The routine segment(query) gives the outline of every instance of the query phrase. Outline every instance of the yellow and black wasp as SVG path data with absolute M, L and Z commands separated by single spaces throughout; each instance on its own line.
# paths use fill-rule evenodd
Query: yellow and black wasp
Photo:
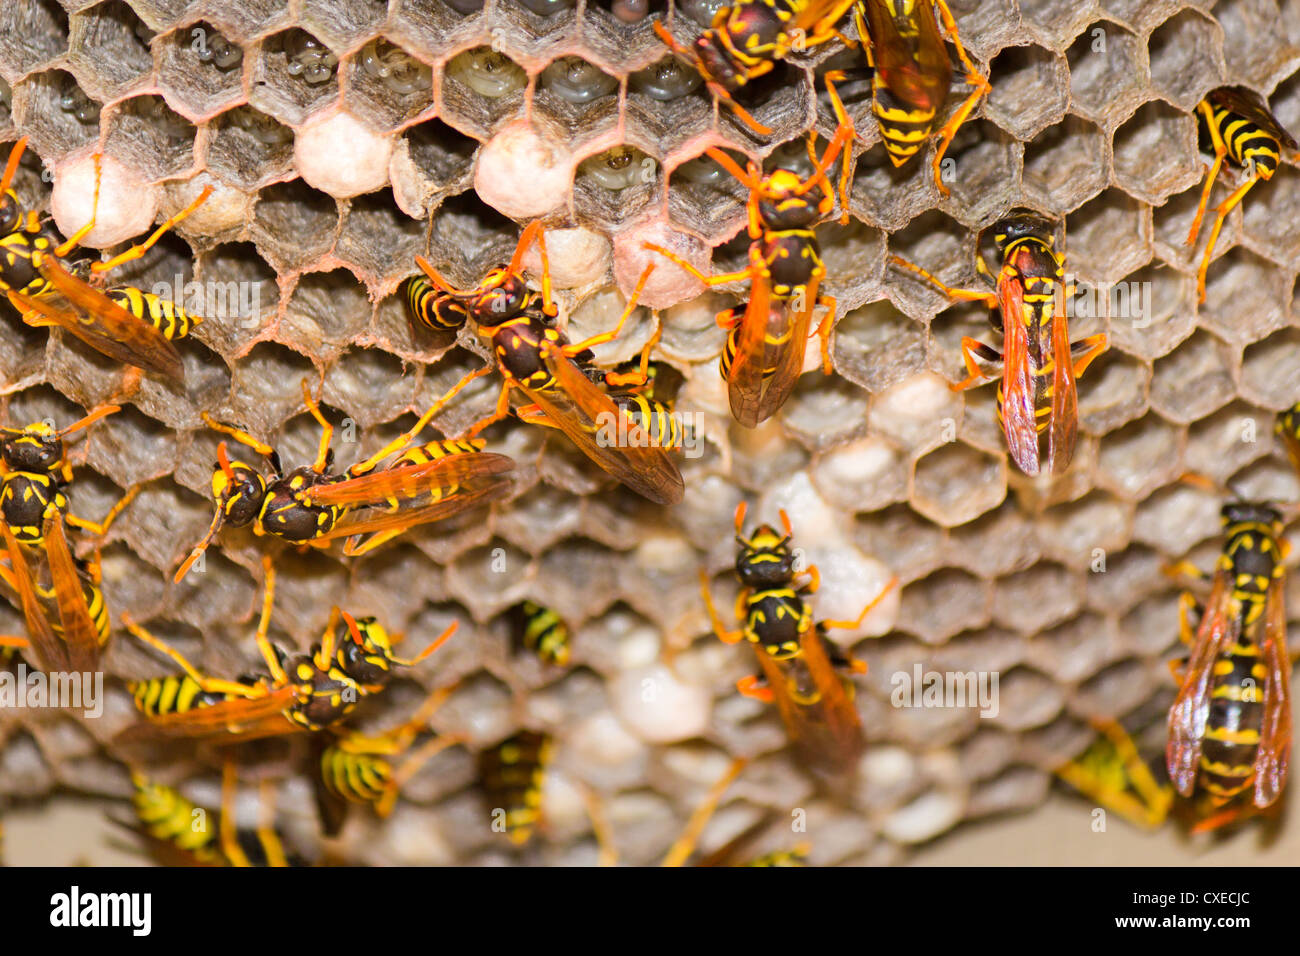
M 1243 87 L 1222 87 L 1209 92 L 1197 107 L 1201 120 L 1201 131 L 1216 156 L 1209 168 L 1196 213 L 1186 241 L 1187 246 L 1195 246 L 1213 188 L 1225 158 L 1246 171 L 1246 177 L 1215 210 L 1215 221 L 1197 274 L 1199 302 L 1205 299 L 1207 274 L 1217 240 L 1227 216 L 1257 182 L 1271 180 L 1285 156 L 1295 162 L 1300 146 L 1292 135 L 1285 130 L 1258 93 Z
M 424 275 L 410 276 L 403 281 L 399 289 L 412 322 L 435 332 L 456 333 L 470 318 L 469 310 L 461 301 L 440 291 Z
M 227 759 L 223 764 L 222 804 L 215 829 L 209 819 L 214 815 L 193 803 L 175 788 L 159 783 L 137 770 L 131 771 L 135 820 L 129 823 L 112 818 L 114 822 L 144 838 L 156 859 L 163 865 L 211 867 L 281 867 L 305 865 L 303 860 L 286 852 L 280 835 L 274 827 L 274 792 L 267 780 L 260 789 L 263 818 L 254 830 L 237 828 L 234 809 L 237 782 L 233 760 Z
M 316 796 L 324 834 L 332 837 L 341 831 L 350 804 L 371 806 L 380 818 L 391 814 L 403 785 L 437 754 L 464 741 L 457 735 L 432 736 L 418 747 L 412 748 L 420 734 L 428 729 L 429 718 L 455 690 L 455 685 L 434 692 L 407 722 L 378 736 L 355 731 L 343 732 L 319 748 Z
M 1063 781 L 1107 810 L 1116 813 L 1140 829 L 1154 830 L 1163 825 L 1174 806 L 1175 794 L 1160 766 L 1159 776 L 1147 760 L 1142 757 L 1135 742 L 1118 721 L 1097 719 L 1092 722 L 1098 736 L 1082 754 L 1057 768 L 1056 773 Z
M 504 832 L 515 846 L 522 846 L 529 842 L 542 819 L 541 800 L 546 771 L 553 753 L 553 739 L 547 734 L 524 729 L 478 755 L 478 774 L 489 809 L 493 832 Z
M 1300 403 L 1297 403 L 1280 414 L 1275 425 L 1275 431 L 1282 440 L 1288 456 L 1299 477 L 1300 475 Z
M 320 729 L 336 724 L 351 712 L 363 698 L 381 692 L 392 679 L 394 666 L 411 667 L 425 659 L 454 634 L 456 622 L 412 659 L 402 659 L 393 654 L 393 639 L 374 618 L 358 618 L 334 608 L 320 641 L 307 652 L 288 658 L 271 644 L 268 635 L 275 588 L 275 570 L 269 558 L 263 558 L 264 596 L 255 641 L 269 675 L 246 675 L 234 680 L 214 678 L 203 674 L 181 655 L 124 614 L 122 623 L 140 641 L 172 660 L 183 672 L 178 675 L 128 682 L 127 687 L 145 720 L 121 732 L 120 741 L 163 738 L 207 739 L 224 744 Z
M 1209 595 L 1202 608 L 1188 592 L 1181 601 L 1180 637 L 1190 650 L 1186 661 L 1173 663 L 1180 689 L 1169 712 L 1166 762 L 1170 780 L 1179 794 L 1189 798 L 1200 788 L 1215 811 L 1195 826 L 1201 832 L 1229 824 L 1250 808 L 1267 809 L 1283 793 L 1293 732 L 1289 688 L 1291 662 L 1286 649 L 1286 621 L 1284 603 L 1286 542 L 1282 539 L 1283 517 L 1279 509 L 1268 503 L 1237 501 L 1222 507 L 1226 541 L 1212 576 Z M 1170 570 L 1203 580 L 1196 567 L 1185 562 Z
M 516 410 L 522 420 L 559 429 L 591 460 L 631 489 L 654 502 L 672 505 L 683 500 L 684 483 L 670 448 L 659 445 L 637 422 L 632 413 L 593 381 L 589 373 L 593 347 L 615 340 L 632 311 L 653 267 L 644 271 L 616 327 L 572 345 L 554 325 L 558 311 L 551 298 L 549 270 L 540 223 L 534 222 L 524 229 L 510 264 L 491 270 L 477 289 L 456 290 L 421 256 L 416 261 L 439 292 L 460 302 L 494 352 L 503 383 L 495 412 L 469 429 L 463 437 L 472 437 L 509 414 L 511 389 L 521 391 L 530 403 Z M 522 275 L 522 257 L 534 240 L 538 242 L 542 261 L 542 287 L 540 295 L 529 290 Z M 465 376 L 453 391 L 492 371 L 489 365 Z
M 322 430 L 317 458 L 312 465 L 285 472 L 274 449 L 241 430 L 217 422 L 204 412 L 201 417 L 210 427 L 235 439 L 267 459 L 274 473 L 267 478 L 253 465 L 229 458 L 225 442 L 220 443 L 211 485 L 217 508 L 210 527 L 177 571 L 174 580 L 181 581 L 224 525 L 252 526 L 256 535 L 268 534 L 293 543 L 326 547 L 335 540 L 346 537 L 345 555 L 363 555 L 413 526 L 447 518 L 502 496 L 509 488 L 509 480 L 499 476 L 514 468 L 511 458 L 484 451 L 484 441 L 445 439 L 414 445 L 409 444 L 465 382 L 443 395 L 412 428 L 342 474 L 331 474 L 333 427 L 323 415 L 305 380 L 302 386 L 305 405 Z M 401 451 L 387 466 L 379 467 L 384 458 Z
M 646 248 L 666 257 L 710 286 L 749 280 L 749 301 L 718 314 L 717 322 L 728 334 L 720 362 L 734 418 L 745 427 L 754 427 L 780 409 L 790 395 L 803 369 L 806 343 L 812 334 L 812 316 L 818 305 L 827 310 L 815 332 L 821 338 L 823 371 L 831 371 L 829 341 L 837 301 L 818 292 L 826 272 L 813 226 L 829 212 L 834 202 L 825 171 L 849 138 L 841 128 L 806 181 L 793 171 L 779 168 L 764 176 L 754 163 L 743 171 L 726 153 L 711 147 L 706 153 L 750 190 L 747 206 L 750 243 L 746 268 L 735 272 L 706 277 L 692 265 L 663 247 L 646 243 Z
M 207 186 L 192 203 L 165 221 L 148 238 L 107 261 L 69 263 L 67 257 L 95 226 L 95 216 L 66 240 L 62 240 L 52 223 L 31 210 L 24 211 L 11 183 L 27 141 L 25 136 L 14 145 L 0 183 L 0 288 L 28 325 L 59 327 L 109 358 L 178 380 L 183 379 L 183 364 L 172 340 L 186 336 L 199 319 L 172 302 L 131 287 L 104 290 L 88 282 L 125 263 L 142 257 L 166 232 L 198 208 L 214 190 Z
M 681 46 L 661 22 L 654 22 L 653 28 L 663 42 L 698 71 L 712 94 L 727 105 L 755 134 L 768 135 L 772 131 L 760 123 L 734 99 L 734 95 L 752 81 L 768 73 L 792 51 L 808 50 L 837 38 L 854 45 L 835 27 L 857 0 L 739 0 L 717 10 L 709 28 L 688 48 Z M 832 85 L 831 94 L 842 127 L 849 123 Z
M 35 422 L 21 429 L 0 428 L 0 536 L 4 539 L 7 567 L 0 566 L 0 582 L 15 596 L 24 616 L 29 643 L 38 665 L 47 670 L 87 672 L 95 670 L 112 630 L 102 592 L 98 557 L 82 563 L 74 557 L 65 533 L 65 524 L 102 538 L 121 511 L 132 501 L 140 488 L 130 489 L 99 523 L 78 517 L 70 511 L 65 491 L 73 476 L 66 454 L 64 438 L 117 411 L 119 407 L 105 404 L 63 430 L 55 430 L 48 422 Z
M 558 613 L 529 599 L 511 609 L 509 619 L 512 635 L 517 645 L 536 655 L 542 662 L 566 668 L 571 660 L 571 634 L 568 626 Z
M 933 158 L 934 181 L 942 196 L 950 193 L 941 176 L 942 161 L 948 146 L 981 97 L 992 90 L 987 78 L 978 72 L 963 48 L 955 21 L 945 0 L 856 0 L 854 14 L 872 72 L 872 106 L 887 155 L 895 168 L 906 164 L 934 134 L 940 139 Z M 965 82 L 974 89 L 942 127 L 935 131 L 937 118 L 950 93 L 954 69 L 935 14 L 941 18 L 965 70 Z
M 976 269 L 994 288 L 990 290 L 950 288 L 931 273 L 894 255 L 889 262 L 924 278 L 954 300 L 983 302 L 993 310 L 993 327 L 1005 337 L 1002 352 L 971 337 L 962 337 L 962 353 L 969 377 L 951 386 L 953 390 L 965 390 L 988 379 L 978 361 L 1001 364 L 1002 375 L 997 394 L 997 408 L 1012 460 L 1026 475 L 1037 476 L 1045 463 L 1051 474 L 1062 474 L 1072 459 L 1079 424 L 1076 379 L 1106 347 L 1105 332 L 1072 343 L 1069 338 L 1063 256 L 1056 249 L 1053 223 L 1024 210 L 1005 217 L 991 226 L 1002 265 L 995 277 L 981 255 L 976 254 Z M 1040 438 L 1046 433 L 1045 456 Z
M 741 680 L 737 686 L 743 695 L 767 702 L 775 701 L 792 742 L 812 761 L 831 768 L 844 768 L 863 747 L 861 722 L 853 698 L 853 685 L 842 675 L 865 673 L 866 665 L 847 657 L 825 638 L 831 628 L 854 630 L 898 582 L 891 580 L 873 600 L 864 607 L 856 621 L 815 621 L 805 597 L 816 592 L 821 578 L 815 566 L 796 572 L 791 527 L 787 516 L 782 512 L 783 533 L 763 524 L 746 538 L 742 532 L 746 509 L 743 501 L 735 512 L 736 539 L 739 549 L 734 568 L 742 586 L 734 610 L 743 627 L 731 631 L 724 626 L 713 602 L 707 574 L 701 571 L 702 593 L 715 634 L 727 644 L 745 640 L 753 646 L 763 674 Z

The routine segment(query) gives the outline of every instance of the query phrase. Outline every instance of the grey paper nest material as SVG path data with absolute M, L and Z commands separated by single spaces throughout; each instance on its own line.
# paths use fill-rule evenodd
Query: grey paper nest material
M 463 632 L 366 714 L 374 726 L 399 723 L 429 687 L 464 680 L 437 723 L 487 745 L 522 725 L 549 728 L 560 741 L 548 836 L 514 859 L 537 863 L 595 859 L 577 780 L 604 793 L 626 862 L 656 860 L 732 753 L 765 754 L 736 784 L 704 843 L 716 846 L 767 808 L 807 807 L 814 862 L 889 862 L 964 820 L 1037 805 L 1056 765 L 1088 742 L 1087 714 L 1124 715 L 1168 689 L 1163 660 L 1175 639 L 1177 590 L 1158 568 L 1189 553 L 1204 565 L 1216 545 L 1217 501 L 1176 479 L 1190 469 L 1286 500 L 1298 494 L 1271 441 L 1271 415 L 1300 397 L 1300 191 L 1288 166 L 1228 220 L 1203 306 L 1195 304 L 1195 258 L 1181 245 L 1202 176 L 1192 109 L 1209 88 L 1237 82 L 1266 93 L 1283 124 L 1300 129 L 1300 8 L 1292 0 L 953 2 L 966 46 L 990 76 L 994 91 L 954 143 L 952 198 L 941 201 L 924 162 L 890 168 L 863 102 L 853 110 L 869 148 L 857 159 L 849 223 L 819 229 L 839 312 L 832 377 L 809 373 L 778 418 L 753 436 L 730 424 L 717 382 L 714 313 L 731 299 L 713 293 L 665 311 L 661 354 L 688 378 L 679 410 L 706 414 L 705 455 L 686 462 L 687 502 L 666 514 L 611 486 L 542 430 L 509 426 L 493 444 L 520 462 L 520 494 L 483 521 L 422 530 L 353 567 L 326 555 L 282 555 L 273 631 L 282 643 L 308 645 L 334 601 L 426 640 L 456 617 Z M 251 663 L 258 548 L 233 533 L 180 588 L 169 573 L 207 525 L 215 437 L 198 420 L 202 409 L 274 440 L 287 463 L 311 460 L 317 431 L 300 405 L 299 380 L 323 376 L 345 466 L 395 434 L 478 358 L 412 334 L 395 289 L 421 251 L 457 283 L 472 283 L 511 252 L 519 228 L 473 191 L 484 144 L 527 114 L 574 175 L 548 221 L 609 238 L 616 255 L 665 225 L 718 251 L 716 270 L 741 261 L 744 192 L 690 162 L 716 142 L 756 157 L 799 150 L 806 131 L 834 132 L 817 76 L 832 49 L 782 65 L 752 111 L 776 132 L 759 142 L 697 87 L 660 65 L 667 55 L 646 21 L 626 24 L 601 5 L 496 1 L 468 15 L 435 0 L 194 3 L 30 1 L 0 5 L 0 135 L 32 139 L 17 185 L 29 202 L 47 194 L 40 173 L 97 148 L 162 188 L 165 214 L 213 181 L 215 213 L 196 216 L 123 274 L 139 285 L 194 280 L 255 290 L 239 320 L 213 318 L 185 345 L 186 390 L 146 383 L 130 408 L 95 427 L 72 496 L 76 511 L 98 516 L 127 485 L 150 481 L 105 545 L 106 591 L 116 614 L 127 609 L 206 667 L 230 675 Z M 818 796 L 785 754 L 776 716 L 732 693 L 753 659 L 707 635 L 695 569 L 728 565 L 731 509 L 743 494 L 775 505 L 812 496 L 851 545 L 894 570 L 903 585 L 895 630 L 855 647 L 871 668 L 858 693 L 870 744 L 855 791 L 837 803 Z M 990 387 L 954 396 L 962 334 L 989 339 L 985 309 L 953 304 L 884 268 L 896 253 L 969 285 L 977 230 L 1016 204 L 1065 220 L 1067 264 L 1082 283 L 1115 284 L 1150 296 L 1144 321 L 1110 315 L 1115 296 L 1071 323 L 1076 336 L 1107 330 L 1113 346 L 1080 381 L 1081 437 L 1074 470 L 1056 486 L 1032 485 L 1008 469 Z M 488 828 L 469 753 L 446 751 L 408 787 L 394 817 L 382 824 L 357 813 L 344 852 L 363 862 L 468 862 L 511 858 Z M 92 722 L 57 713 L 0 713 L 0 794 L 35 799 L 61 786 L 120 798 L 129 785 L 101 745 L 130 715 L 117 685 L 107 719 Z M 25 328 L 6 307 L 0 346 L 4 422 L 69 421 L 113 392 L 121 371 L 83 348 Z M 304 131 L 337 114 L 358 120 L 389 156 L 384 186 L 339 200 L 299 178 Z M 644 741 L 615 713 L 668 645 L 689 700 L 714 704 L 704 733 L 670 745 Z M 1000 713 L 890 707 L 891 674 L 923 667 L 1000 671 Z M 598 239 L 585 235 L 561 299 L 575 329 L 607 328 L 632 278 Z M 522 597 L 542 595 L 576 630 L 572 672 L 552 673 L 508 650 L 503 613 Z M 283 776 L 282 815 L 291 834 L 313 841 L 307 776 L 270 747 L 260 772 Z M 119 677 L 162 674 L 162 664 L 120 633 L 108 662 Z M 490 406 L 486 387 L 439 421 L 452 433 Z M 177 762 L 168 774 L 213 799 L 211 768 Z M 631 356 L 654 328 L 645 312 L 604 359 Z M 677 11 L 675 33 L 689 38 L 709 15 L 704 2 Z M 481 189 L 529 197 L 545 183 L 480 182 Z M 815 547 L 816 525 L 795 525 L 797 543 Z M 22 626 L 5 605 L 0 631 Z M 607 162 L 620 143 L 639 151 Z

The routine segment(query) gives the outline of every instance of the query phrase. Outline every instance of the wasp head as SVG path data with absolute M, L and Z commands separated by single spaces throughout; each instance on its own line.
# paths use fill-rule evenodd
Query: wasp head
M 779 532 L 769 525 L 762 525 L 749 538 L 737 537 L 740 548 L 736 561 L 736 571 L 744 587 L 760 589 L 781 586 L 789 583 L 794 575 L 794 555 L 790 545 L 790 536 Z
M 5 436 L 0 444 L 0 457 L 8 470 L 33 474 L 53 474 L 62 469 L 64 462 L 64 444 L 59 433 L 48 422 L 35 422 L 20 430 L 3 430 Z

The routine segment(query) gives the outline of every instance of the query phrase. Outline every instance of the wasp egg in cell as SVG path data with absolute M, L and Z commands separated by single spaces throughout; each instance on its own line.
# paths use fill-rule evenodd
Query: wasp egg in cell
M 313 121 L 299 130 L 295 139 L 295 164 L 303 180 L 310 185 L 336 198 L 347 198 L 376 190 L 388 182 L 388 170 L 393 148 L 393 139 L 374 131 L 346 113 L 339 113 L 321 120 Z
M 362 48 L 359 58 L 362 68 L 369 74 L 377 78 L 390 90 L 399 95 L 408 95 L 415 92 L 431 89 L 432 71 L 429 66 L 409 55 L 399 47 L 381 38 L 377 38 Z
M 290 75 L 301 78 L 309 84 L 316 85 L 326 82 L 333 76 L 339 59 L 330 49 L 307 33 L 297 30 L 286 36 L 283 41 L 283 49 L 288 61 L 286 69 Z
M 570 192 L 573 160 L 571 154 L 558 144 L 555 137 L 540 135 L 528 120 L 519 120 L 501 130 L 481 150 L 475 174 L 475 189 L 480 199 L 510 218 L 525 219 L 549 212 L 566 202 Z
M 60 110 L 71 115 L 80 123 L 87 126 L 97 124 L 99 120 L 101 108 L 100 104 L 90 99 L 81 89 L 72 77 L 68 76 L 62 86 L 59 101 Z
M 192 32 L 194 38 L 192 46 L 201 62 L 211 64 L 224 72 L 228 72 L 241 64 L 243 57 L 242 49 L 229 41 L 219 33 L 213 30 L 196 27 Z
M 683 64 L 674 57 L 668 57 L 629 75 L 629 83 L 631 90 L 645 95 L 655 100 L 667 102 L 686 96 L 702 85 L 703 81 L 697 70 Z
M 580 167 L 581 173 L 593 180 L 602 187 L 611 191 L 620 191 L 636 184 L 654 182 L 657 170 L 656 162 L 637 148 L 625 145 L 621 145 L 583 161 Z
M 93 155 L 85 155 L 55 168 L 50 207 L 56 225 L 64 235 L 71 235 L 95 217 L 95 227 L 81 241 L 81 245 L 99 248 L 117 245 L 143 233 L 153 224 L 159 208 L 159 190 L 134 168 L 127 166 L 109 153 L 101 158 L 98 204 L 95 208 L 95 164 Z
M 548 90 L 569 103 L 581 105 L 615 92 L 618 87 L 618 81 L 578 56 L 566 56 L 549 64 L 542 72 L 540 80 L 542 88 Z
M 480 47 L 460 53 L 449 62 L 447 69 L 449 75 L 481 96 L 494 99 L 504 97 L 523 89 L 527 82 L 527 75 L 522 68 L 507 57 L 488 47 Z

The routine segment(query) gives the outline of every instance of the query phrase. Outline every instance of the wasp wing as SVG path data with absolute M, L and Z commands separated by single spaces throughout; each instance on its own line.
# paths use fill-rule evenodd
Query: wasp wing
M 628 487 L 650 500 L 660 504 L 677 504 L 684 498 L 684 482 L 669 450 L 656 445 L 648 434 L 574 363 L 557 348 L 546 348 L 543 358 L 557 388 L 540 391 L 515 382 L 542 411 L 550 423 L 562 430 L 587 456 Z
M 1023 293 L 1023 286 L 1018 279 L 1004 274 L 998 281 L 999 306 L 1002 313 L 1004 329 L 1002 400 L 1001 412 L 1004 432 L 1012 459 L 1026 475 L 1035 476 L 1040 470 L 1038 433 L 1037 428 L 1035 378 L 1030 365 Z
M 1053 362 L 1052 390 L 1048 431 L 1048 457 L 1049 469 L 1052 474 L 1062 474 L 1068 467 L 1073 455 L 1077 435 L 1078 413 L 1077 388 L 1074 376 L 1072 354 L 1066 315 L 1063 305 L 1063 291 L 1058 286 L 1054 312 L 1050 321 L 1052 329 L 1051 333 Z
M 478 506 L 504 497 L 512 485 L 509 479 L 498 479 L 488 482 L 480 483 L 432 503 L 389 511 L 369 511 L 351 512 L 337 523 L 330 531 L 314 540 L 329 541 L 344 537 L 367 535 L 392 530 L 402 530 L 422 524 L 445 519 Z M 354 554 L 361 543 L 349 541 L 344 550 L 345 555 Z
M 456 488 L 479 477 L 496 475 L 513 469 L 515 463 L 509 457 L 493 453 L 477 452 L 451 455 L 423 462 L 405 464 L 341 481 L 313 486 L 304 490 L 301 494 L 313 504 L 352 505 L 382 502 L 390 498 L 412 499 L 426 492 L 438 492 Z
M 1256 92 L 1244 87 L 1235 86 L 1219 88 L 1210 92 L 1207 97 L 1211 104 L 1220 106 L 1248 120 L 1275 138 L 1286 148 L 1293 151 L 1300 147 L 1294 137 L 1284 128 L 1270 109 L 1266 101 Z
M 0 533 L 3 537 L 10 564 L 9 582 L 17 593 L 36 661 L 45 671 L 70 670 L 66 647 L 56 635 L 37 594 L 37 590 L 23 546 L 15 538 L 5 522 L 0 521 Z
M 286 712 L 295 702 L 295 687 L 287 684 L 260 697 L 222 701 L 208 706 L 146 718 L 120 732 L 113 740 L 118 745 L 161 738 L 214 739 L 220 743 L 233 743 L 298 732 L 305 729 L 287 718 Z
M 1169 733 L 1166 751 L 1166 763 L 1170 779 L 1180 795 L 1191 796 L 1194 791 L 1210 706 L 1214 665 L 1225 649 L 1238 639 L 1239 623 L 1237 615 L 1231 613 L 1231 587 L 1228 572 L 1219 569 L 1215 573 L 1210 594 L 1191 649 L 1181 687 L 1170 710 L 1168 723 Z
M 71 308 L 63 308 L 45 299 L 9 292 L 10 299 L 31 324 L 57 325 L 108 357 L 180 381 L 185 374 L 179 352 L 158 329 L 127 311 L 102 293 L 65 270 L 54 256 L 42 256 L 38 269 L 44 278 L 66 301 Z M 29 316 L 40 317 L 34 323 Z
M 944 40 L 939 31 L 932 0 L 917 0 L 914 17 L 918 30 L 908 36 L 899 30 L 898 24 L 884 0 L 866 0 L 865 7 L 868 28 L 870 51 L 873 66 L 888 91 L 903 104 L 912 108 L 937 114 L 947 98 L 952 82 L 952 66 Z
M 1263 711 L 1260 742 L 1255 760 L 1254 804 L 1261 808 L 1271 805 L 1282 793 L 1286 779 L 1292 735 L 1292 721 L 1289 685 L 1291 663 L 1286 647 L 1286 620 L 1284 606 L 1284 582 L 1278 578 L 1270 586 L 1266 601 L 1262 655 L 1267 674 L 1263 695 Z
M 49 566 L 54 595 L 62 627 L 62 637 L 67 649 L 67 657 L 71 671 L 88 672 L 96 670 L 103 649 L 86 599 L 81 576 L 71 553 L 60 517 L 52 516 L 46 519 L 43 531 L 46 555 Z

